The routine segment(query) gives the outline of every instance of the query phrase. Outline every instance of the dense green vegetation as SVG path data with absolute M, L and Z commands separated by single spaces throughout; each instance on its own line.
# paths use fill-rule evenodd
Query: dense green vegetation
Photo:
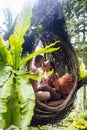
M 28 72 L 26 72 L 26 68 L 24 68 L 27 61 L 31 59 L 36 55 L 40 53 L 47 53 L 52 52 L 58 50 L 58 48 L 50 48 L 56 44 L 56 42 L 48 46 L 29 55 L 25 58 L 21 58 L 22 52 L 22 46 L 24 42 L 24 35 L 27 30 L 30 26 L 30 21 L 32 14 L 32 10 L 30 6 L 29 8 L 29 4 L 27 4 L 28 6 L 27 7 L 23 9 L 21 14 L 18 18 L 17 25 L 14 20 L 14 23 L 13 21 L 12 28 L 14 28 L 13 34 L 8 36 L 9 40 L 8 46 L 5 44 L 7 44 L 1 37 L 0 40 L 0 128 L 6 129 L 12 125 L 18 126 L 18 130 L 20 126 L 22 130 L 26 130 L 28 125 L 30 124 L 33 114 L 34 114 L 35 98 L 34 92 L 31 85 L 28 80 L 29 77 L 32 78 L 36 79 L 38 77 L 35 77 Z M 80 70 L 80 79 L 84 81 L 85 85 L 78 91 L 76 100 L 75 101 L 74 109 L 66 119 L 62 122 L 60 124 L 63 130 L 64 126 L 67 130 L 78 130 L 78 129 L 82 130 L 86 130 L 87 128 L 87 86 L 86 88 L 87 80 L 87 0 L 83 0 L 79 1 L 75 0 L 66 0 L 64 4 L 64 12 L 66 20 L 66 23 L 69 34 L 71 38 L 71 41 L 75 49 L 78 58 Z M 33 130 L 40 129 L 42 130 L 49 129 L 49 125 L 45 127 L 37 128 L 29 128 Z M 8 29 L 6 30 L 9 30 L 9 26 L 12 24 L 7 25 L 7 22 L 6 25 Z M 10 17 L 12 18 L 11 15 L 10 13 Z M 59 129 L 61 128 L 60 126 Z
M 21 12 L 20 16 L 19 16 L 13 33 L 9 38 L 9 46 L 7 46 L 5 41 L 0 37 L 0 128 L 5 129 L 9 128 L 12 125 L 16 126 L 19 129 L 23 130 L 27 130 L 27 129 L 30 124 L 32 117 L 34 113 L 35 101 L 35 97 L 34 92 L 32 86 L 29 82 L 29 78 L 35 79 L 35 80 L 39 78 L 37 76 L 33 76 L 29 71 L 28 73 L 25 67 L 25 64 L 36 55 L 42 53 L 47 53 L 55 51 L 59 49 L 60 48 L 50 48 L 53 46 L 57 43 L 59 42 L 57 41 L 47 46 L 46 47 L 36 51 L 25 58 L 22 57 L 22 45 L 24 42 L 24 36 L 27 30 L 28 29 L 29 29 L 31 17 L 32 15 L 32 9 L 29 2 L 27 4 L 23 9 Z

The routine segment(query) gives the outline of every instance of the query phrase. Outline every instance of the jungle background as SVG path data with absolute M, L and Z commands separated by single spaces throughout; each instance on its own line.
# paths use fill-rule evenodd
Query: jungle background
M 84 63 L 87 69 L 87 0 L 60 0 L 60 1 L 62 5 L 62 10 L 63 10 L 66 23 L 68 34 L 70 38 L 72 44 L 74 48 L 79 62 L 79 67 L 81 63 Z M 79 130 L 87 130 L 87 85 L 85 84 L 82 88 L 78 90 L 74 104 L 74 106 L 72 112 L 59 124 L 61 125 L 53 124 L 54 125 L 49 124 L 49 125 L 36 128 L 31 128 L 31 130 L 50 130 L 54 129 L 55 130 Z M 3 10 L 4 19 L 3 20 L 1 25 L 0 26 L 0 35 L 6 40 L 7 40 L 9 36 L 12 32 L 14 29 L 17 17 L 17 13 L 15 16 L 13 15 L 11 10 L 10 10 L 9 6 Z

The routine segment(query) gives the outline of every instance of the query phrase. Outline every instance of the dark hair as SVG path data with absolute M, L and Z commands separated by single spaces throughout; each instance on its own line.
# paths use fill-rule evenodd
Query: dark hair
M 36 57 L 35 55 L 34 62 L 36 63 L 45 58 L 44 57 L 43 55 L 37 55 Z
M 51 68 L 52 66 L 51 71 L 52 69 L 55 73 L 55 67 L 53 61 L 49 61 L 50 63 Z

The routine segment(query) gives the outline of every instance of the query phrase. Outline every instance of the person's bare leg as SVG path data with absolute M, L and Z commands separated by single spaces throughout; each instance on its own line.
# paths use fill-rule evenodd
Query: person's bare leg
M 35 93 L 36 97 L 41 101 L 46 101 L 51 98 L 50 92 L 46 91 L 39 91 Z
M 57 104 L 57 106 L 61 104 L 62 104 L 65 99 L 59 99 L 61 100 L 51 101 L 46 104 L 49 106 L 56 106 Z

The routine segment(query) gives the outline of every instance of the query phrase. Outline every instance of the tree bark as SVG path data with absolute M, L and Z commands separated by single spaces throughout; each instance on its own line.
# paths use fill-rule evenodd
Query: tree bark
M 87 83 L 87 81 L 85 80 L 79 80 L 77 86 L 77 92 L 79 88 L 80 90 L 80 88 L 85 86 Z

